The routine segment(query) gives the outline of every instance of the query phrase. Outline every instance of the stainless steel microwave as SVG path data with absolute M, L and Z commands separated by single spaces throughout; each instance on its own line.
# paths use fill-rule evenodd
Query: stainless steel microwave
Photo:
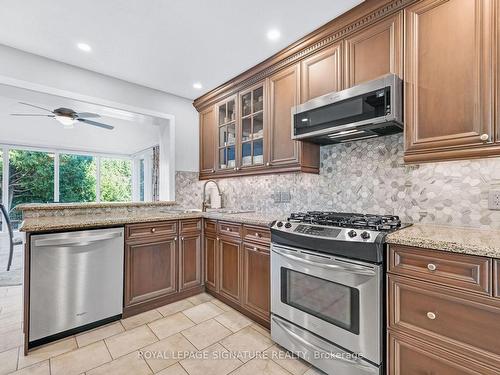
M 351 141 L 376 137 L 402 132 L 403 128 L 402 101 L 402 81 L 396 74 L 387 74 L 377 79 L 340 91 L 331 93 L 312 99 L 305 103 L 292 108 L 292 139 L 309 141 L 314 143 L 323 144 L 343 143 Z

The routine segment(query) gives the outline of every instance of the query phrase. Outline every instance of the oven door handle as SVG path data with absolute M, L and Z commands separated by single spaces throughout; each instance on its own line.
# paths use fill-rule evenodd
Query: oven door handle
M 292 338 L 313 350 L 323 353 L 327 356 L 334 354 L 326 349 L 325 349 L 308 341 L 292 330 L 290 325 L 272 316 L 272 320 Z M 371 367 L 362 363 L 360 359 L 351 359 L 345 358 L 341 356 L 331 356 L 335 359 L 365 370 L 372 371 Z M 343 351 L 339 349 L 343 353 L 349 353 Z
M 304 258 L 300 256 L 290 254 L 281 249 L 282 248 L 276 249 L 276 248 L 272 250 L 278 254 L 286 258 L 303 263 L 310 265 L 329 269 L 333 269 L 345 271 L 350 273 L 363 275 L 370 276 L 375 276 L 376 274 L 375 270 L 366 267 L 353 265 L 346 266 L 338 262 L 331 260 L 328 263 L 320 260 L 316 261 L 312 261 Z

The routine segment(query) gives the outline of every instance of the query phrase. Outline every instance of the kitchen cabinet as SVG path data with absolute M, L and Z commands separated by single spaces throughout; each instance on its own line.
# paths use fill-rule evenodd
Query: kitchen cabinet
M 205 175 L 210 176 L 215 173 L 216 169 L 215 145 L 216 133 L 215 111 L 214 107 L 209 107 L 201 112 L 199 116 L 200 122 L 199 127 L 200 139 L 199 137 L 200 163 L 200 175 Z
M 241 293 L 241 243 L 238 239 L 234 239 L 229 237 L 219 237 L 219 293 L 227 298 L 232 300 L 237 303 L 240 303 Z
M 177 292 L 177 239 L 175 236 L 158 239 L 146 240 L 135 243 L 128 243 L 125 248 L 125 270 L 126 274 L 125 295 L 125 307 L 156 298 L 167 296 Z
M 319 146 L 317 145 L 305 142 L 299 142 L 291 139 L 291 111 L 293 107 L 299 104 L 300 98 L 300 65 L 296 64 L 280 71 L 269 78 L 270 95 L 269 114 L 269 154 L 268 159 L 271 166 L 276 167 L 280 167 L 282 171 L 298 168 L 303 171 L 308 171 L 312 172 L 317 171 L 319 164 Z
M 124 307 L 123 316 L 125 317 L 149 310 L 186 297 L 199 293 L 203 290 L 203 263 L 201 219 L 187 219 L 151 223 L 131 224 L 125 226 L 125 261 L 124 284 Z
M 308 57 L 301 62 L 301 104 L 313 98 L 335 91 L 340 91 L 342 88 L 342 42 L 332 45 Z
M 443 252 L 433 250 L 396 245 L 389 245 L 389 264 L 387 280 L 388 316 L 388 352 L 389 374 L 404 374 L 412 368 L 438 373 L 474 373 L 489 374 L 500 368 L 500 347 L 498 340 L 500 333 L 500 299 L 495 298 L 491 285 L 495 282 L 491 271 L 494 260 L 490 258 Z M 449 356 L 441 357 L 435 355 L 440 352 L 448 352 Z M 453 358 L 462 359 L 453 362 Z
M 269 319 L 270 305 L 270 251 L 269 246 L 264 246 L 253 243 L 243 243 L 243 291 L 242 304 L 244 308 L 249 310 L 265 319 Z
M 181 236 L 179 245 L 180 249 L 179 260 L 180 264 L 179 268 L 180 290 L 188 289 L 195 286 L 202 286 L 202 281 L 201 258 L 202 254 L 201 247 L 201 233 L 189 234 Z
M 266 227 L 229 222 L 204 219 L 204 234 L 205 284 L 206 290 L 217 298 L 263 325 L 270 327 L 270 230 Z
M 346 38 L 344 42 L 345 50 L 345 81 L 344 86 L 347 88 L 376 78 L 389 73 L 393 73 L 402 77 L 402 56 L 403 52 L 402 35 L 402 15 L 400 11 L 394 15 L 383 20 Z
M 217 276 L 219 271 L 218 262 L 218 243 L 219 239 L 209 233 L 205 233 L 204 238 L 205 272 L 205 287 L 210 290 L 218 292 L 219 287 L 218 283 L 219 277 Z
M 216 142 L 217 145 L 216 150 L 216 167 L 217 171 L 222 172 L 237 170 L 236 161 L 237 121 L 236 123 L 237 118 L 236 96 L 233 96 L 216 105 L 216 117 L 217 121 Z
M 494 11 L 498 6 L 498 0 L 422 0 L 404 9 L 405 26 L 405 162 L 416 162 L 498 155 L 500 150 L 495 144 L 494 119 L 494 74 L 496 67 L 494 60 L 495 42 L 494 33 L 499 21 Z

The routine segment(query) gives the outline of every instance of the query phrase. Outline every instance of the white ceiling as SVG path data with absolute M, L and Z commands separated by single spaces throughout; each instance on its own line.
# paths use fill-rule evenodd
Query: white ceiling
M 358 4 L 364 0 L 253 0 L 249 1 L 223 0 L 79 0 L 2 0 L 0 8 L 0 43 L 36 54 L 132 82 L 192 99 L 212 89 L 258 63 L 322 25 Z M 272 27 L 281 31 L 281 38 L 274 42 L 267 40 L 266 33 Z M 78 42 L 88 43 L 93 49 L 89 54 L 75 48 Z M 203 85 L 203 90 L 195 90 L 191 85 L 199 80 Z
M 155 145 L 159 143 L 159 130 L 158 123 L 162 120 L 157 118 L 82 102 L 71 99 L 4 85 L 0 85 L 0 143 L 19 145 L 94 152 L 112 154 L 130 155 Z M 98 114 L 102 117 L 94 120 L 114 126 L 114 130 L 107 130 L 76 122 L 74 129 L 65 129 L 56 119 L 45 117 L 19 117 L 9 115 L 13 113 L 34 114 L 46 114 L 42 110 L 19 104 L 19 100 L 51 110 L 62 107 L 72 109 L 78 112 L 92 112 Z

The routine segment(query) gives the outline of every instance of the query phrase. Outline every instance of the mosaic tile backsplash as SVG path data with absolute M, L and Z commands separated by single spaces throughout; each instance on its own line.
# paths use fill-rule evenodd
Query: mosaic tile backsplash
M 399 215 L 404 221 L 450 225 L 492 228 L 500 229 L 500 211 L 488 210 L 488 190 L 500 188 L 500 158 L 407 165 L 403 164 L 403 135 L 394 135 L 385 137 L 339 145 L 323 146 L 321 150 L 321 166 L 319 175 L 296 173 L 222 179 L 218 181 L 222 191 L 224 207 L 274 213 L 278 216 L 301 210 L 332 210 L 346 212 L 382 213 Z M 185 207 L 201 207 L 203 181 L 198 181 L 198 173 L 178 171 L 176 175 L 176 202 Z M 274 196 L 280 192 L 290 193 L 290 203 L 275 203 Z

